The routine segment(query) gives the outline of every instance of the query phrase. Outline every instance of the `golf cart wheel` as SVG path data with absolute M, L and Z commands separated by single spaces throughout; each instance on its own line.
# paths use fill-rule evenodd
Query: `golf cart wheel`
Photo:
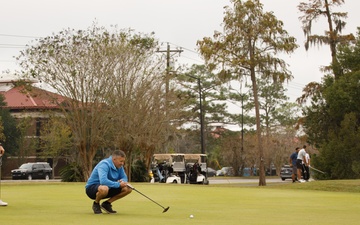
M 171 182 L 177 184 L 178 183 L 177 180 L 173 180 L 173 182 Z

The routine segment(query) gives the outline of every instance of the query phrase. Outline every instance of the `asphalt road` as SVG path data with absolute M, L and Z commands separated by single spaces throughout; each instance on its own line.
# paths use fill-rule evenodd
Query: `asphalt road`
M 251 184 L 258 185 L 259 181 L 259 179 L 257 178 L 244 178 L 226 177 L 210 177 L 209 180 L 209 184 L 233 184 L 237 183 L 244 184 Z M 266 178 L 266 183 L 284 183 L 291 182 L 291 179 L 288 179 L 284 181 L 282 181 L 280 177 L 273 177 L 269 178 Z

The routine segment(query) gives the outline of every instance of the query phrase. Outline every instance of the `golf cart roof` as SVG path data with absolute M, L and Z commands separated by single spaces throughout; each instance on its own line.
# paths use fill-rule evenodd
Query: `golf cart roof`
M 162 160 L 171 159 L 175 156 L 184 156 L 184 154 L 180 153 L 172 153 L 170 154 L 155 154 L 153 155 L 153 159 L 158 160 Z
M 202 158 L 206 158 L 208 156 L 205 154 L 186 154 L 184 155 L 185 159 L 193 159 L 193 160 Z
M 153 154 L 154 157 L 170 157 L 176 155 L 185 155 L 181 153 L 161 153 L 159 154 Z

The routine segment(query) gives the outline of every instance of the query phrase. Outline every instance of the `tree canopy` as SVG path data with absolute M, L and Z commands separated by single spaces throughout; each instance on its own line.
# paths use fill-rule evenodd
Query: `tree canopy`
M 67 29 L 51 36 L 36 40 L 35 44 L 22 51 L 18 58 L 23 69 L 21 76 L 25 78 L 32 77 L 46 84 L 57 93 L 65 97 L 62 101 L 57 101 L 63 112 L 66 121 L 72 132 L 72 136 L 79 158 L 78 162 L 84 173 L 84 180 L 86 180 L 93 168 L 93 160 L 99 148 L 122 148 L 131 160 L 132 152 L 146 140 L 146 149 L 155 149 L 152 146 L 161 144 L 165 138 L 164 127 L 171 119 L 171 112 L 164 116 L 163 75 L 164 68 L 156 54 L 158 44 L 153 34 L 148 34 L 135 33 L 130 30 L 120 30 L 114 27 L 112 31 L 94 24 L 86 30 L 79 30 Z M 172 109 L 177 112 L 175 105 Z
M 360 42 L 359 35 L 355 44 L 347 44 L 339 46 L 338 51 L 339 64 L 344 72 L 343 76 L 335 80 L 332 76 L 327 76 L 323 79 L 321 97 L 317 96 L 312 98 L 312 104 L 305 109 L 305 121 L 304 125 L 305 131 L 308 136 L 308 141 L 319 148 L 319 154 L 315 158 L 314 163 L 327 172 L 327 176 L 333 179 L 360 178 L 359 164 L 360 160 L 359 155 L 360 150 L 358 142 L 359 135 L 360 115 L 360 107 L 357 103 L 360 96 L 359 86 L 360 76 L 360 71 L 358 65 L 360 53 L 359 46 Z

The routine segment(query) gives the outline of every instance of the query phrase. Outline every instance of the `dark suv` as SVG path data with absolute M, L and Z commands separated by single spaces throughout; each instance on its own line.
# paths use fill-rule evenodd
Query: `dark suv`
M 42 179 L 49 180 L 51 177 L 52 173 L 52 169 L 49 164 L 50 163 L 44 162 L 37 162 L 33 163 L 27 163 L 23 164 L 17 169 L 15 169 L 11 171 L 12 177 L 13 180 L 18 179 L 26 179 L 30 180 L 35 179 Z

